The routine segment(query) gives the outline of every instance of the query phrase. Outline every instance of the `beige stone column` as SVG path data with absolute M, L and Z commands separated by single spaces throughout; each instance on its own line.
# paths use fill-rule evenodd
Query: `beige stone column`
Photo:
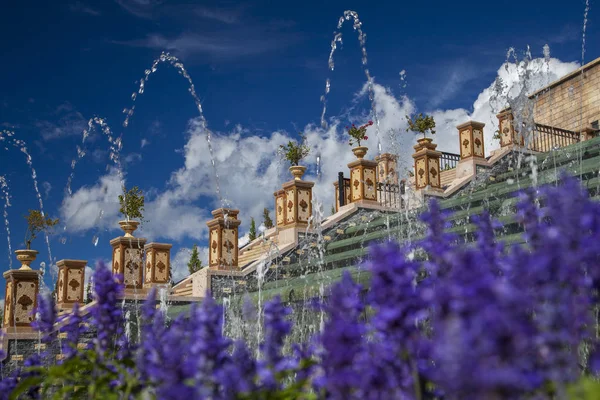
M 348 164 L 350 171 L 350 195 L 352 203 L 353 202 L 377 204 L 377 192 L 376 188 L 377 182 L 376 172 L 377 166 L 377 162 L 360 158 Z
M 32 329 L 31 324 L 34 319 L 33 311 L 37 305 L 37 299 L 39 291 L 39 279 L 40 275 L 39 271 L 28 269 L 19 269 L 4 272 L 3 275 L 6 280 L 6 285 L 3 326 L 4 328 L 19 331 L 28 331 Z
M 512 145 L 520 146 L 524 146 L 524 138 L 515 131 L 514 126 L 514 117 L 510 109 L 507 109 L 497 114 L 501 147 L 504 147 Z
M 274 191 L 275 203 L 276 225 L 278 227 L 284 227 L 286 219 L 285 192 L 283 189 L 281 189 L 275 192 Z
M 283 228 L 288 228 L 292 227 L 301 228 L 306 228 L 312 215 L 312 189 L 315 183 L 297 179 L 283 183 L 282 188 L 285 194 L 285 222 Z
M 397 156 L 390 153 L 384 153 L 374 158 L 377 163 L 377 177 L 379 182 L 390 184 L 397 185 L 399 184 L 399 180 L 397 168 Z
M 216 210 L 212 211 L 213 219 L 207 222 L 209 230 L 209 267 L 219 269 L 238 269 L 238 229 L 241 222 L 237 217 L 239 210 L 225 208 L 221 208 Z
M 437 144 L 432 143 L 432 138 L 422 138 L 418 140 L 418 144 L 414 146 L 415 152 L 412 156 L 414 160 L 415 178 L 415 190 L 425 189 L 428 185 L 433 190 L 441 190 L 440 175 L 440 162 L 439 160 L 442 153 L 436 150 Z
M 58 279 L 56 285 L 56 305 L 59 310 L 71 309 L 76 302 L 82 305 L 84 297 L 85 269 L 87 262 L 86 260 L 76 260 L 65 259 L 57 261 L 58 271 Z
M 143 264 L 144 246 L 146 242 L 146 238 L 127 237 L 123 236 L 112 239 L 110 243 L 113 249 L 112 258 L 112 270 L 114 274 L 119 274 L 123 276 L 123 282 L 125 286 L 125 291 L 130 293 L 143 288 Z
M 456 178 L 459 179 L 467 176 L 471 176 L 476 174 L 477 165 L 487 166 L 488 164 L 485 158 L 484 139 L 484 123 L 473 121 L 468 121 L 457 126 L 459 134 L 460 160 L 457 165 Z
M 153 242 L 145 245 L 144 249 L 146 258 L 146 263 L 144 283 L 144 288 L 150 288 L 154 286 L 169 284 L 170 282 L 170 272 L 171 268 L 170 263 L 170 251 L 172 244 L 156 243 Z

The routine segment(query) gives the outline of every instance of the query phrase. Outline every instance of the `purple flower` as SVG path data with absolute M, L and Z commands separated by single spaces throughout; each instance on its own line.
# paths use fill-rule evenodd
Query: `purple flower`
M 425 263 L 426 269 L 431 273 L 437 275 L 443 275 L 449 267 L 448 262 L 448 257 L 451 257 L 451 251 L 455 248 L 458 236 L 444 231 L 448 226 L 446 219 L 447 213 L 442 211 L 437 201 L 433 198 L 429 203 L 429 210 L 421 214 L 420 219 L 427 224 L 427 230 L 425 238 L 420 244 L 429 257 L 429 261 Z
M 257 366 L 253 355 L 244 341 L 238 340 L 235 343 L 231 361 L 218 371 L 216 375 L 216 379 L 222 389 L 221 396 L 222 399 L 236 399 L 241 394 L 251 394 L 257 390 L 256 380 L 257 374 Z
M 66 359 L 71 358 L 77 354 L 77 345 L 82 332 L 83 332 L 84 328 L 82 324 L 83 320 L 79 311 L 79 304 L 75 302 L 71 314 L 67 318 L 67 322 L 61 330 L 62 332 L 66 332 L 67 336 L 66 340 L 61 341 L 62 351 Z
M 96 344 L 96 348 L 100 354 L 106 353 L 108 351 L 116 350 L 117 342 L 122 342 L 124 336 L 124 322 L 123 313 L 121 309 L 118 305 L 118 301 L 123 292 L 123 285 L 119 276 L 113 274 L 101 260 L 96 265 L 96 267 L 93 278 L 94 286 L 94 294 L 96 303 L 90 311 L 93 323 L 97 331 Z
M 431 297 L 434 312 L 433 317 L 431 354 L 435 365 L 429 372 L 432 379 L 452 398 L 471 399 L 494 398 L 521 398 L 543 382 L 535 367 L 535 327 L 531 318 L 531 299 L 521 290 L 506 279 L 498 275 L 488 267 L 484 254 L 478 249 L 456 250 L 452 267 L 444 280 L 440 281 Z
M 36 311 L 34 312 L 35 318 L 31 326 L 41 334 L 41 342 L 47 344 L 53 340 L 55 335 L 53 335 L 54 327 L 56 320 L 56 310 L 54 306 L 54 303 L 50 296 L 41 293 L 38 295 Z
M 325 391 L 330 398 L 337 399 L 347 399 L 352 398 L 351 394 L 361 379 L 361 372 L 358 366 L 357 361 L 364 350 L 364 336 L 366 332 L 366 327 L 360 320 L 364 307 L 360 297 L 361 286 L 353 282 L 349 273 L 345 272 L 341 280 L 332 287 L 328 302 L 325 306 L 329 319 L 325 324 L 324 329 L 320 336 L 321 353 L 320 368 L 320 376 L 316 378 L 315 383 L 317 391 Z
M 427 303 L 421 293 L 430 287 L 427 280 L 417 284 L 419 264 L 405 258 L 410 248 L 400 248 L 397 244 L 389 243 L 388 244 L 371 248 L 371 261 L 367 264 L 372 274 L 368 303 L 373 309 L 374 313 L 370 322 L 374 330 L 374 340 L 368 344 L 366 356 L 363 361 L 365 370 L 362 374 L 362 395 L 368 398 L 374 398 L 392 394 L 399 398 L 409 398 L 414 394 L 415 378 L 428 368 L 427 348 L 428 342 L 423 332 L 423 323 L 429 315 Z
M 282 304 L 280 296 L 276 296 L 265 304 L 264 311 L 265 339 L 261 346 L 265 363 L 277 372 L 283 369 L 285 362 L 281 354 L 282 347 L 286 336 L 290 333 L 292 325 L 286 318 L 292 310 Z
M 186 370 L 194 374 L 198 382 L 199 396 L 218 398 L 220 389 L 217 383 L 222 369 L 226 367 L 231 361 L 228 349 L 231 344 L 231 340 L 223 336 L 223 308 L 216 303 L 212 297 L 207 296 L 203 301 L 200 307 L 194 308 L 191 312 L 189 324 L 191 339 L 188 351 L 189 355 L 184 362 Z

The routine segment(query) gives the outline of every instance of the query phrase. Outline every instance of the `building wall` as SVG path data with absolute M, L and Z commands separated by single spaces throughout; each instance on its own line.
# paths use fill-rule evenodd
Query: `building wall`
M 581 68 L 551 84 L 547 87 L 530 96 L 536 99 L 534 113 L 534 119 L 536 123 L 553 126 L 578 132 L 600 118 L 600 57 L 583 67 L 584 71 L 583 78 Z

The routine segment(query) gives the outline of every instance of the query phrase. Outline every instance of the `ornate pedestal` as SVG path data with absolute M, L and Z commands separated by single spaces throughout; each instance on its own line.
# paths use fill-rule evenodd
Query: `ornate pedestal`
M 58 270 L 59 268 L 58 279 L 56 286 L 57 306 L 58 310 L 71 309 L 75 303 L 82 304 L 84 297 L 85 269 L 87 262 L 86 260 L 73 260 L 65 259 L 57 262 Z
M 378 163 L 374 161 L 367 160 L 360 158 L 348 164 L 350 171 L 350 198 L 351 202 L 363 202 L 367 203 L 378 204 L 377 197 L 377 182 L 376 171 Z
M 113 274 L 119 274 L 123 276 L 123 281 L 126 292 L 130 292 L 143 288 L 143 264 L 144 246 L 146 242 L 145 238 L 125 237 L 118 237 L 111 240 L 110 243 L 113 249 L 112 258 L 112 270 Z
M 435 150 L 437 145 L 433 143 L 431 138 L 422 138 L 418 140 L 418 144 L 414 146 L 415 152 L 412 156 L 415 161 L 415 190 L 425 189 L 428 185 L 432 190 L 441 190 L 440 177 L 440 164 L 439 159 L 441 155 L 441 152 Z
M 241 223 L 237 218 L 239 210 L 225 208 L 221 208 L 216 210 L 212 211 L 213 219 L 207 222 L 209 229 L 209 267 L 219 269 L 238 269 L 238 228 Z
M 157 243 L 150 243 L 144 246 L 146 257 L 145 271 L 144 288 L 150 288 L 154 286 L 169 284 L 171 276 L 170 271 L 170 250 L 173 246 L 171 244 Z
M 37 298 L 39 291 L 39 279 L 40 275 L 39 271 L 28 269 L 21 269 L 17 270 L 10 270 L 3 273 L 6 283 L 5 302 L 4 311 L 3 328 L 10 329 L 16 328 L 17 331 L 24 331 L 31 330 L 31 324 L 35 318 L 33 311 L 37 305 Z

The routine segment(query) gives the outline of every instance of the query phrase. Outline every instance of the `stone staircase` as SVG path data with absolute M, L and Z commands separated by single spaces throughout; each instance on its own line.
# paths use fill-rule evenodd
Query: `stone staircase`
M 245 247 L 241 249 L 238 258 L 238 266 L 242 269 L 246 266 L 250 264 L 258 259 L 263 255 L 268 253 L 277 247 L 278 243 L 278 239 L 277 235 L 273 235 L 273 236 L 262 239 L 260 238 L 255 240 L 249 244 Z
M 440 207 L 450 213 L 448 231 L 457 234 L 459 241 L 467 243 L 474 241 L 476 227 L 471 222 L 471 217 L 486 210 L 505 227 L 497 238 L 509 245 L 523 244 L 522 227 L 515 220 L 515 207 L 518 193 L 531 186 L 556 183 L 562 169 L 578 177 L 593 199 L 600 201 L 600 137 L 549 152 L 532 155 L 521 155 L 521 166 L 515 169 L 515 162 L 501 162 L 489 172 L 485 172 L 467 187 L 448 199 L 440 200 Z M 284 261 L 277 268 L 277 273 L 269 275 L 261 291 L 264 300 L 279 293 L 285 299 L 291 298 L 295 292 L 307 295 L 319 289 L 322 283 L 335 282 L 347 268 L 359 281 L 369 280 L 369 273 L 357 267 L 367 258 L 369 245 L 391 239 L 401 242 L 419 239 L 424 233 L 424 227 L 417 219 L 423 208 L 404 213 L 388 213 L 362 209 L 323 233 L 324 241 L 323 265 L 319 265 L 314 245 L 315 238 L 310 238 L 284 257 Z

